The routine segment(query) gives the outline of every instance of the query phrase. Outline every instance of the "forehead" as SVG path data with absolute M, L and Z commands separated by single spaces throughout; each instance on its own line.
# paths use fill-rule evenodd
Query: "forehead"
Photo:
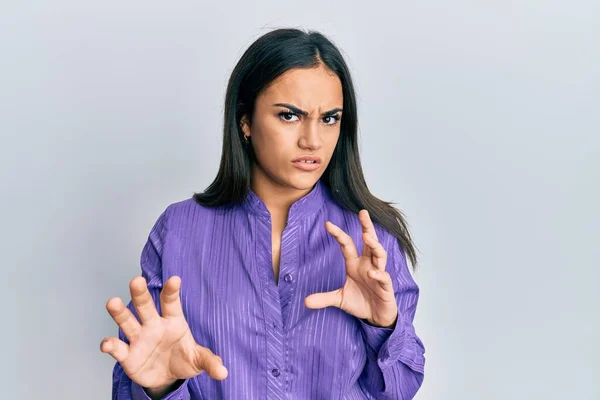
M 296 106 L 309 108 L 321 105 L 332 105 L 338 107 L 342 107 L 343 93 L 340 79 L 336 74 L 322 65 L 318 67 L 312 68 L 292 69 L 283 74 L 273 81 L 261 96 L 270 101 L 277 101 L 294 103 Z

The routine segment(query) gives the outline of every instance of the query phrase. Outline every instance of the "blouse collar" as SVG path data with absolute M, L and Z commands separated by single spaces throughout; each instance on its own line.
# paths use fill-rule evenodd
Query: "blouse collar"
M 325 196 L 324 191 L 326 189 L 320 178 L 309 193 L 294 202 L 291 206 L 288 215 L 288 224 L 314 213 L 320 209 L 323 205 Z M 245 208 L 249 211 L 260 216 L 270 217 L 270 213 L 262 199 L 261 199 L 249 187 L 245 199 L 242 203 Z

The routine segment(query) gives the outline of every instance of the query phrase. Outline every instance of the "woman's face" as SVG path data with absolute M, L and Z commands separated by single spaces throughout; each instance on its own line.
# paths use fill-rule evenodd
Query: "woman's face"
M 335 74 L 322 65 L 317 68 L 289 70 L 272 82 L 257 98 L 251 127 L 243 121 L 242 128 L 245 135 L 249 137 L 257 160 L 253 170 L 254 184 L 274 186 L 280 189 L 284 187 L 300 190 L 309 190 L 323 174 L 329 163 L 339 137 L 343 102 L 343 93 L 340 80 Z M 315 163 L 304 163 L 295 160 L 307 156 L 317 159 Z

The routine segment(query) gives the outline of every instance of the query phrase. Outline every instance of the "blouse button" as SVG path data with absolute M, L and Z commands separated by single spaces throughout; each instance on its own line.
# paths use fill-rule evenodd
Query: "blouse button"
M 287 282 L 292 282 L 293 280 L 293 278 L 291 274 L 287 273 L 286 275 L 285 273 L 284 280 Z
M 280 373 L 279 369 L 275 368 L 271 370 L 271 372 L 274 377 L 278 377 L 280 374 Z

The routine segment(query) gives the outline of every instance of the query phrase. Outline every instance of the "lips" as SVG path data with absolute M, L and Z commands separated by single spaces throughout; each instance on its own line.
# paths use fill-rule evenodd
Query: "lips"
M 301 156 L 292 161 L 293 165 L 299 169 L 305 171 L 313 171 L 319 168 L 321 163 L 321 159 L 316 156 Z
M 321 163 L 321 159 L 319 157 L 315 156 L 302 156 L 293 160 L 294 163 L 299 162 L 309 164 L 319 164 Z

